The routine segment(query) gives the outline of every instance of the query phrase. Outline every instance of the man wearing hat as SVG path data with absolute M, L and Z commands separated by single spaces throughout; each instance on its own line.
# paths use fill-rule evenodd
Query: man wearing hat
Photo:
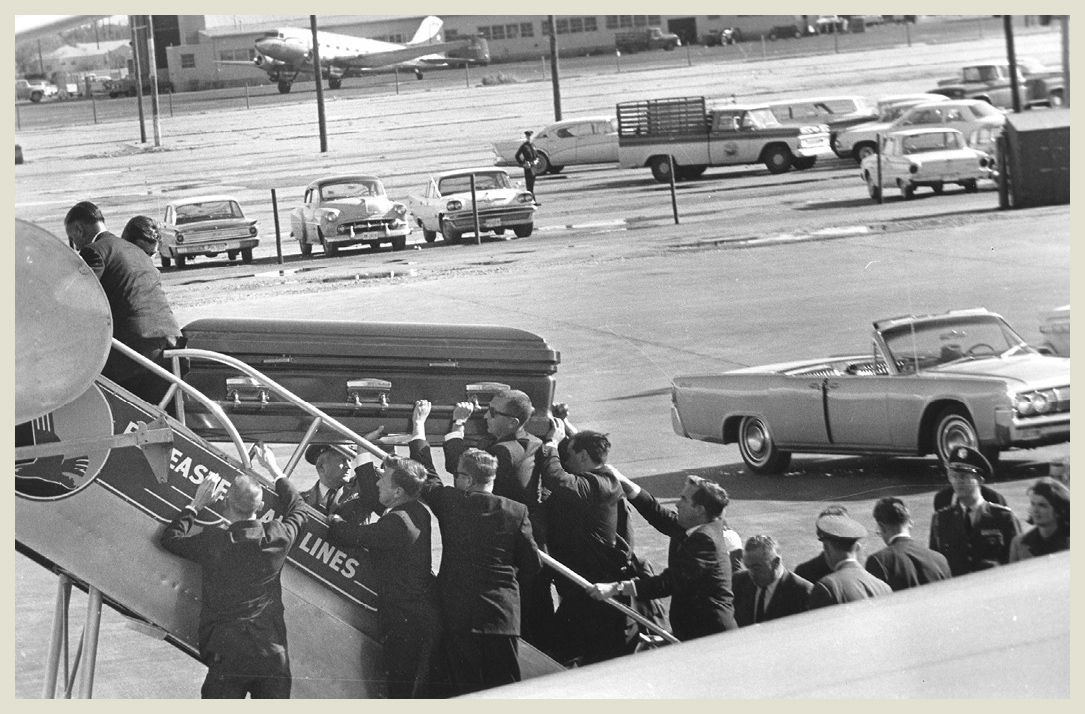
M 822 543 L 826 562 L 832 568 L 832 572 L 820 579 L 810 592 L 809 605 L 811 609 L 872 598 L 893 593 L 890 586 L 865 570 L 858 561 L 861 540 L 868 534 L 863 525 L 846 515 L 826 515 L 818 518 L 816 525 L 818 536 Z
M 346 501 L 356 496 L 351 488 L 353 480 L 348 477 L 348 463 L 346 457 L 327 444 L 315 444 L 306 448 L 305 460 L 316 467 L 318 480 L 312 487 L 301 494 L 305 503 L 327 514 Z
M 932 517 L 930 533 L 930 548 L 943 554 L 948 561 L 953 577 L 1008 563 L 1010 543 L 1021 531 L 1019 520 L 1008 507 L 986 501 L 981 492 L 982 483 L 993 473 L 990 464 L 980 452 L 971 447 L 962 446 L 952 449 L 946 467 L 948 479 L 958 503 L 939 509 Z
M 526 188 L 531 193 L 534 201 L 535 168 L 537 164 L 538 154 L 532 142 L 533 132 L 530 130 L 524 132 L 525 139 L 515 155 L 516 162 L 523 168 Z M 541 205 L 535 200 L 535 206 Z

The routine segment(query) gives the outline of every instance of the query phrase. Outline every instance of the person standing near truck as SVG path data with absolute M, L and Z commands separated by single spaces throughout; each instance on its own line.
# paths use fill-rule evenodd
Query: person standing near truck
M 538 206 L 541 205 L 537 200 L 534 193 L 535 175 L 535 169 L 537 165 L 538 158 L 538 154 L 533 144 L 533 132 L 530 130 L 524 131 L 525 139 L 515 155 L 516 162 L 523 168 L 525 183 L 527 190 L 532 193 L 534 205 Z

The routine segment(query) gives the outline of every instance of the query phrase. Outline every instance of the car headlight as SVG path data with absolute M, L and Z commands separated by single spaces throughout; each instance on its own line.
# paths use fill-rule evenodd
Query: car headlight
M 336 210 L 330 210 L 323 213 L 321 220 L 326 223 L 332 223 L 336 221 L 339 216 L 339 212 Z
M 406 206 L 402 204 L 397 203 L 393 205 L 393 212 L 401 217 L 405 216 L 407 211 Z
M 980 157 L 979 161 L 979 165 L 981 168 L 985 168 L 989 165 L 988 159 L 984 156 L 985 157 Z
M 1026 416 L 1044 414 L 1052 411 L 1055 407 L 1057 399 L 1054 393 L 1049 390 L 1027 392 L 1016 395 L 1014 399 L 1014 409 L 1019 416 Z
M 183 234 L 179 233 L 178 232 L 175 236 L 176 243 L 180 244 L 184 242 L 184 238 Z
M 806 134 L 827 133 L 828 129 L 827 125 L 808 125 L 800 127 L 800 134 Z
M 459 200 L 450 200 L 446 206 L 446 210 L 451 211 L 460 211 L 463 207 L 463 202 Z
M 918 165 L 913 163 L 909 167 L 909 171 L 911 174 L 915 174 L 919 172 L 919 167 Z
M 522 204 L 530 203 L 534 203 L 534 199 L 531 193 L 522 193 L 517 195 L 516 200 L 519 203 L 524 203 Z

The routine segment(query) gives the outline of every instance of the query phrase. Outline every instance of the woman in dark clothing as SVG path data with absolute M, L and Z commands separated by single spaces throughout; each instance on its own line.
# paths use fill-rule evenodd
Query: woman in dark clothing
M 1070 490 L 1060 482 L 1049 477 L 1045 477 L 1036 481 L 1028 492 L 1030 500 L 1030 514 L 1028 522 L 1034 524 L 1034 528 L 1014 538 L 1010 545 L 1009 561 L 1012 562 L 1069 549 L 1070 545 Z

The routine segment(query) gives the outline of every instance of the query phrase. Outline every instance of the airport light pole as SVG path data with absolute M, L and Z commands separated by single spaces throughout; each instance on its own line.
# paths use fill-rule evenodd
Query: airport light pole
M 320 62 L 317 23 L 316 15 L 311 15 L 310 20 L 312 36 L 313 65 L 315 77 L 318 111 L 318 119 L 320 138 L 321 153 L 327 153 L 328 149 L 327 144 L 326 122 L 325 115 L 321 66 Z
M 158 88 L 157 65 L 155 54 L 155 49 L 153 19 L 153 15 L 147 15 L 147 24 L 148 38 L 147 43 L 150 87 L 151 91 L 152 122 L 154 145 L 157 149 L 161 144 L 160 111 Z
M 562 118 L 560 84 L 558 65 L 558 48 L 556 34 L 556 23 L 554 15 L 549 15 L 548 19 L 550 54 L 553 94 L 555 121 L 560 121 Z

